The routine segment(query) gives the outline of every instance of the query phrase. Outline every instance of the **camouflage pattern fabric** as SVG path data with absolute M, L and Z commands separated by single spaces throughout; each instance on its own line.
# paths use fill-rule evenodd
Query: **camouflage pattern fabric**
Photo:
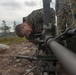
M 59 0 L 59 5 L 57 13 L 56 11 L 57 15 L 57 26 L 58 30 L 57 31 L 57 35 L 58 35 L 64 31 L 65 31 L 66 28 L 72 25 L 73 21 L 72 12 L 70 6 L 69 0 Z
M 43 9 L 37 9 L 39 10 L 35 10 L 28 15 L 27 17 L 23 17 L 23 22 L 27 21 L 26 22 L 30 25 L 31 25 L 31 26 L 33 30 L 30 35 L 26 37 L 29 41 L 35 44 L 38 42 L 35 41 L 36 37 L 35 34 L 42 33 L 43 29 L 43 16 L 44 12 L 43 14 Z M 53 8 L 50 8 L 51 12 L 51 17 L 50 15 L 51 19 L 50 22 L 51 22 L 53 26 L 52 25 L 53 28 L 54 30 L 55 28 L 54 29 L 55 25 L 55 12 Z M 53 30 L 53 34 L 55 35 L 55 31 Z
M 74 9 L 73 8 L 71 12 L 71 10 L 69 0 L 59 0 L 59 7 L 57 13 L 57 19 L 58 17 L 57 22 L 57 35 L 58 35 L 64 31 L 65 31 L 65 29 L 73 24 L 73 19 L 74 21 L 72 11 L 74 12 L 76 10 Z M 67 45 L 67 49 L 68 48 L 73 51 L 76 52 L 76 45 L 75 47 L 76 43 L 76 37 L 71 37 L 65 40 Z M 73 26 L 75 29 L 76 25 L 76 21 L 75 24 Z M 74 4 L 76 1 L 75 0 L 74 1 L 75 1 Z M 63 41 L 58 41 L 61 42 Z M 72 0 L 72 1 L 73 1 L 73 0 Z
M 76 0 L 71 0 L 71 6 L 74 18 L 74 26 L 76 29 Z
M 71 4 L 73 13 L 76 14 L 76 0 L 71 0 Z
M 43 9 L 38 9 L 40 10 L 35 10 L 30 14 L 26 17 L 26 21 L 30 24 L 28 25 L 32 25 L 33 31 L 36 32 L 41 32 L 43 29 Z M 51 8 L 51 18 L 50 22 L 54 25 L 55 25 L 55 14 L 54 9 Z

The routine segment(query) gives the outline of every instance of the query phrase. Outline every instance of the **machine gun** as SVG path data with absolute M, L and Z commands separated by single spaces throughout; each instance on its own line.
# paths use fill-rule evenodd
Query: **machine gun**
M 56 67 L 56 62 L 59 60 L 63 66 L 67 71 L 70 75 L 76 75 L 76 70 L 75 72 L 76 68 L 76 65 L 75 67 L 76 63 L 75 63 L 76 61 L 75 54 L 73 53 L 69 50 L 57 42 L 59 38 L 60 39 L 63 40 L 67 38 L 68 37 L 76 36 L 76 29 L 69 29 L 69 28 L 64 31 L 61 35 L 57 36 L 54 36 L 50 33 L 53 31 L 51 31 L 52 29 L 50 21 L 50 15 L 51 17 L 50 13 L 49 8 L 50 10 L 50 0 L 43 0 L 43 4 L 44 8 L 43 7 L 44 11 L 44 16 L 43 20 L 44 18 L 44 22 L 43 29 L 45 30 L 44 34 L 38 33 L 40 34 L 35 34 L 36 38 L 37 36 L 36 40 L 38 44 L 37 43 L 37 48 L 35 56 L 17 56 L 17 58 L 22 59 L 26 59 L 30 61 L 36 61 L 37 63 L 37 65 L 33 67 L 30 71 L 24 74 L 25 75 L 26 75 L 35 69 L 38 69 L 39 75 L 45 75 L 46 72 L 46 75 L 58 75 L 56 71 L 55 65 Z M 38 74 L 33 74 L 36 75 Z M 71 61 L 72 59 L 72 63 Z M 39 68 L 40 66 L 40 70 Z

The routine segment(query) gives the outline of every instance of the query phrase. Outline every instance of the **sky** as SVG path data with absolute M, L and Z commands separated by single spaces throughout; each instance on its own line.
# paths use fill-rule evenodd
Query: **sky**
M 38 9 L 43 8 L 43 4 L 42 1 L 44 0 L 0 0 L 0 28 L 2 25 L 2 20 L 5 20 L 7 25 L 11 27 L 11 31 L 13 31 L 14 20 L 16 23 L 17 24 L 23 23 L 22 22 L 22 18 L 28 15 L 34 10 Z M 54 7 L 55 5 L 55 0 L 53 0 L 52 5 L 50 6 Z

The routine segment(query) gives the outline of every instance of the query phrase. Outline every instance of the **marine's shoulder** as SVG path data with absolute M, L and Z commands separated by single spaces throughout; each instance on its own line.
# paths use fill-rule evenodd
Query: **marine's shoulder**
M 38 12 L 42 12 L 44 10 L 42 9 L 36 9 L 38 10 L 33 10 L 32 13 Z

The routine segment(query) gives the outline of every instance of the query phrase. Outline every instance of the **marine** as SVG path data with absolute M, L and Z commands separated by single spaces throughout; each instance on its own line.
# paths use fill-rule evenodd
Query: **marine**
M 65 31 L 66 29 L 67 28 L 71 26 L 72 26 L 73 22 L 73 17 L 71 8 L 70 3 L 70 1 L 68 0 L 58 0 L 58 6 L 56 6 L 57 11 L 56 9 L 57 21 L 57 26 L 58 30 L 57 31 L 57 35 L 58 35 Z
M 29 15 L 23 18 L 23 23 L 20 24 L 15 27 L 15 31 L 18 36 L 21 37 L 25 37 L 29 40 L 32 41 L 30 40 L 34 39 L 34 35 L 32 34 L 35 34 L 42 33 L 43 29 L 43 22 L 44 24 L 43 19 L 43 9 L 39 9 L 32 11 Z M 53 26 L 53 27 L 55 30 L 54 26 L 55 28 L 55 12 L 53 8 L 50 8 L 51 12 L 51 16 L 49 17 L 51 17 L 50 21 Z M 54 34 L 52 35 L 55 35 L 55 31 L 54 29 L 53 32 Z

